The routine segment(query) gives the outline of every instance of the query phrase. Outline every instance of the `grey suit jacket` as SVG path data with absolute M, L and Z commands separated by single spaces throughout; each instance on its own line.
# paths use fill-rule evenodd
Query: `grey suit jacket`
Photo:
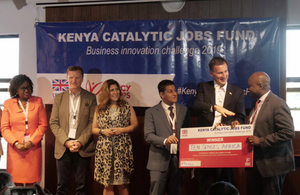
M 88 157 L 94 155 L 94 150 L 95 146 L 92 135 L 92 122 L 96 104 L 96 97 L 94 94 L 87 91 L 81 88 L 80 106 L 79 111 L 79 117 L 78 121 L 79 121 L 75 139 L 77 139 L 82 145 L 78 153 L 83 157 Z M 69 126 L 69 90 L 59 94 L 55 96 L 50 121 L 49 120 L 51 130 L 55 136 L 55 155 L 54 155 L 56 159 L 60 159 L 63 155 L 66 150 L 64 143 L 68 140 Z
M 163 141 L 171 135 L 172 135 L 172 131 L 166 115 L 164 110 L 160 102 L 159 104 L 146 110 L 145 116 L 144 129 L 144 135 L 146 142 L 150 143 L 149 156 L 147 165 L 147 169 L 150 170 L 161 171 L 165 171 L 168 169 L 170 158 L 170 146 L 164 146 Z M 177 119 L 176 123 L 177 123 L 176 128 L 178 139 L 180 138 L 180 127 L 186 127 L 190 126 L 190 116 L 187 107 L 176 103 L 176 115 Z
M 294 156 L 294 152 L 292 144 L 292 139 L 294 138 L 295 134 L 293 123 L 293 120 L 291 116 L 290 111 L 285 101 L 278 97 L 274 94 L 271 91 L 266 98 L 257 116 L 256 123 L 255 121 L 254 135 L 258 137 L 260 142 L 260 146 L 254 148 L 254 159 L 260 172 L 262 176 L 267 177 L 284 174 L 295 170 Z
M 214 112 L 210 112 L 211 106 L 215 105 L 215 96 L 214 81 L 204 82 L 198 84 L 197 89 L 197 94 L 193 106 L 193 110 L 196 111 L 199 116 L 197 126 L 203 127 L 208 126 L 212 126 L 215 119 Z M 231 117 L 230 116 L 226 117 L 222 117 L 221 122 L 230 125 L 232 121 L 236 120 L 243 124 L 246 119 L 244 99 L 244 94 L 243 90 L 238 87 L 228 83 L 227 86 L 224 103 L 223 107 L 231 111 L 236 113 L 236 115 Z

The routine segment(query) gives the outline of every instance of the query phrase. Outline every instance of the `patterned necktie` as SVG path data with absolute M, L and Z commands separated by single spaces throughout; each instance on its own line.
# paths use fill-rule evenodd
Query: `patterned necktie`
M 255 118 L 257 113 L 257 109 L 259 104 L 261 101 L 262 100 L 257 100 L 256 103 L 255 107 L 254 112 L 251 123 L 249 124 L 253 124 Z
M 176 130 L 175 132 L 176 126 L 176 122 L 175 124 L 175 128 L 173 128 L 173 123 L 172 122 L 174 118 L 174 114 L 173 109 L 175 107 L 171 106 L 168 108 L 170 111 L 170 116 L 172 120 L 171 122 L 170 120 L 170 125 L 173 132 L 173 134 L 174 132 L 176 136 Z
M 170 111 L 170 116 L 173 121 L 174 115 L 173 110 L 173 106 L 171 106 L 168 108 Z

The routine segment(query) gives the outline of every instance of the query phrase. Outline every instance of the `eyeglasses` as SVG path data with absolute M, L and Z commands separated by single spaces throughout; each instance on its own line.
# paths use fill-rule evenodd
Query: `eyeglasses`
M 18 89 L 22 91 L 24 92 L 26 89 L 29 91 L 31 90 L 31 87 L 29 86 L 27 87 L 22 87 Z

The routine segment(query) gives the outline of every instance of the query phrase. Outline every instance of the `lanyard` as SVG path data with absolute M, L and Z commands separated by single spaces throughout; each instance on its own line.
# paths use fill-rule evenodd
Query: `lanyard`
M 25 124 L 26 130 L 25 134 L 27 134 L 28 130 L 28 113 L 29 99 L 27 100 L 26 111 L 24 108 L 19 98 L 18 102 L 25 116 Z
M 74 107 L 74 100 L 71 96 L 70 100 L 71 98 L 70 102 L 71 100 L 71 106 L 73 113 L 73 118 L 72 116 L 73 122 L 72 122 L 74 126 L 76 122 L 76 115 L 79 105 L 80 100 L 80 96 L 79 95 L 77 102 L 76 103 L 76 107 Z

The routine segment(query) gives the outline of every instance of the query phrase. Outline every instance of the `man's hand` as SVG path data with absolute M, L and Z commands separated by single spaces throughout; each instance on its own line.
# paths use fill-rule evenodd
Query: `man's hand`
M 233 121 L 232 120 L 231 125 L 232 130 L 235 126 L 240 125 L 239 121 L 235 120 L 236 121 Z M 220 126 L 227 126 L 227 124 L 223 123 L 217 123 L 214 128 L 215 129 Z
M 72 152 L 78 152 L 79 150 L 82 146 L 82 144 L 77 140 L 75 140 L 75 142 L 72 148 Z
M 239 121 L 235 120 L 236 121 L 232 121 L 231 124 L 231 128 L 233 128 L 238 125 L 240 125 Z
M 247 138 L 249 143 L 251 144 L 249 145 L 255 146 L 259 146 L 260 144 L 259 138 L 256 136 L 251 136 Z
M 235 113 L 228 110 L 218 105 L 214 105 L 214 110 L 220 113 L 225 117 L 230 116 L 234 116 L 235 114 Z
M 64 145 L 66 146 L 64 147 L 71 148 L 75 145 L 75 140 L 69 140 L 67 141 L 66 141 Z
M 179 140 L 174 136 L 172 135 L 168 137 L 165 143 L 165 145 L 174 144 L 178 143 Z
M 214 128 L 215 129 L 220 126 L 228 126 L 226 124 L 222 123 L 217 123 Z
M 65 145 L 65 147 L 69 148 L 70 152 L 74 152 L 78 152 L 78 150 L 76 151 L 75 146 L 77 141 L 73 140 L 70 140 L 66 141 L 64 145 Z

